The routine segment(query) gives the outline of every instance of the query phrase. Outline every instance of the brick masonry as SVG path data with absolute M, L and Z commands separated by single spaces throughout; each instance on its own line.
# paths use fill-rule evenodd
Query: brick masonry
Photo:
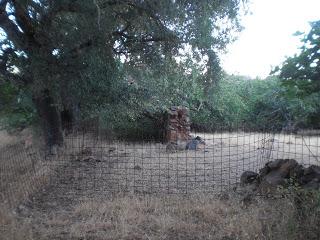
M 175 107 L 171 107 L 168 111 L 166 129 L 166 142 L 176 142 L 174 143 L 182 142 L 186 142 L 190 140 L 191 139 L 190 132 L 190 121 L 188 108 L 177 106 Z

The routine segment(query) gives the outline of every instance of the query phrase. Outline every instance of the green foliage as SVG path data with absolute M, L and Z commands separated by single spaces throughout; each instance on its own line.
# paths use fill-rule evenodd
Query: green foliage
M 298 36 L 302 35 L 301 41 L 303 45 L 300 49 L 300 53 L 286 59 L 282 66 L 276 68 L 273 72 L 274 73 L 278 74 L 281 79 L 283 84 L 286 88 L 285 96 L 292 101 L 296 103 L 296 110 L 300 111 L 302 109 L 303 114 L 306 110 L 309 114 L 306 116 L 300 115 L 300 118 L 304 118 L 308 125 L 314 127 L 320 127 L 320 105 L 319 105 L 320 89 L 320 21 L 311 22 L 311 29 L 308 34 L 301 33 L 297 33 Z
M 29 91 L 19 89 L 13 85 L 9 83 L 1 84 L 0 85 L 0 126 L 8 129 L 21 128 L 25 127 L 29 125 L 34 121 L 36 116 L 34 107 L 31 100 L 30 93 Z
M 290 98 L 287 94 L 287 88 L 283 86 L 281 80 L 276 77 L 270 77 L 266 79 L 253 79 L 237 76 L 225 76 L 219 83 L 217 88 L 211 94 L 206 103 L 197 111 L 192 111 L 191 115 L 194 123 L 203 126 L 210 126 L 210 129 L 219 128 L 235 129 L 239 127 L 244 127 L 249 130 L 280 130 L 291 123 L 298 127 L 308 127 L 312 126 L 309 121 L 309 117 L 316 113 L 319 106 L 319 101 L 315 101 L 320 97 L 318 93 L 311 94 L 303 99 L 299 98 Z
M 287 89 L 278 77 L 270 77 L 266 79 L 251 79 L 243 77 L 225 75 L 214 89 L 205 94 L 202 83 L 198 80 L 203 77 L 203 73 L 197 66 L 185 64 L 179 64 L 172 62 L 167 65 L 168 71 L 158 75 L 153 74 L 147 70 L 143 72 L 138 69 L 134 70 L 128 67 L 127 72 L 131 84 L 124 82 L 122 91 L 125 97 L 119 97 L 117 104 L 109 105 L 98 109 L 96 113 L 101 115 L 104 122 L 117 132 L 127 133 L 140 132 L 145 136 L 159 133 L 155 128 L 159 129 L 163 121 L 162 116 L 170 106 L 181 105 L 189 108 L 193 127 L 197 131 L 211 131 L 223 129 L 236 130 L 241 127 L 251 130 L 275 130 L 280 131 L 290 123 L 296 123 L 300 127 L 310 127 L 309 117 L 317 111 L 319 104 L 316 100 L 319 95 L 315 93 L 303 99 L 287 97 Z
M 6 82 L 23 89 L 30 89 L 32 97 L 38 103 L 42 101 L 44 94 L 55 103 L 50 105 L 53 113 L 63 110 L 80 109 L 82 116 L 86 117 L 99 114 L 114 114 L 114 109 L 126 111 L 117 115 L 123 119 L 138 119 L 146 112 L 160 112 L 168 106 L 177 104 L 192 105 L 202 101 L 204 89 L 209 89 L 218 81 L 221 71 L 218 55 L 233 38 L 231 33 L 240 30 L 238 13 L 241 5 L 247 0 L 205 1 L 173 1 L 169 0 L 159 1 L 148 0 L 144 1 L 119 1 L 99 0 L 95 1 L 79 0 L 61 0 L 57 1 L 39 0 L 21 1 L 5 0 L 0 2 L 0 28 L 4 33 L 0 41 L 0 77 Z M 183 67 L 174 62 L 174 58 L 184 58 L 188 61 L 199 62 L 203 59 L 208 59 L 204 64 L 207 74 L 202 74 L 201 78 L 197 77 L 197 82 L 202 82 L 202 86 L 188 80 L 189 75 L 183 72 Z M 127 80 L 133 76 L 138 84 L 130 87 Z M 112 115 L 105 117 L 116 126 L 118 121 L 111 121 Z M 60 127 L 46 119 L 53 126 L 47 126 L 56 129 Z M 174 71 L 174 66 L 178 68 L 177 74 Z M 35 104 L 39 108 L 43 105 Z M 45 118 L 45 113 L 41 117 Z
M 311 23 L 311 29 L 309 33 L 305 34 L 301 40 L 304 45 L 300 48 L 301 52 L 292 57 L 290 57 L 284 62 L 282 66 L 275 69 L 274 72 L 278 73 L 284 84 L 290 88 L 294 88 L 290 91 L 299 96 L 303 96 L 320 91 L 320 28 L 320 20 Z M 303 35 L 300 32 L 299 35 Z
M 0 7 L 1 21 L 0 26 L 6 34 L 1 41 L 2 48 L 0 52 L 2 68 L 0 72 L 7 80 L 16 83 L 20 79 L 26 84 L 32 85 L 32 89 L 37 96 L 44 89 L 50 89 L 57 101 L 65 102 L 64 91 L 68 90 L 76 85 L 81 91 L 86 81 L 112 82 L 117 80 L 115 61 L 121 57 L 133 66 L 143 63 L 154 69 L 161 68 L 167 56 L 179 56 L 179 50 L 186 46 L 190 46 L 195 58 L 200 58 L 207 55 L 209 51 L 214 53 L 225 48 L 226 44 L 232 40 L 231 31 L 240 29 L 237 16 L 242 0 L 231 0 L 214 2 L 210 1 L 173 1 L 169 0 L 161 1 L 108 1 L 104 0 L 94 1 L 81 0 L 77 1 L 70 0 L 54 1 L 41 0 L 37 1 L 18 1 L 6 0 L 1 3 Z M 212 57 L 213 61 L 212 66 L 217 62 Z M 12 67 L 18 69 L 18 71 L 12 71 Z M 82 77 L 86 80 L 78 82 Z M 102 80 L 94 79 L 98 76 Z M 222 19 L 226 24 L 221 24 Z M 30 43 L 26 46 L 26 42 Z
M 312 30 L 303 39 L 304 45 L 300 54 L 287 60 L 279 71 L 282 82 L 276 77 L 271 77 L 264 80 L 225 75 L 220 66 L 218 55 L 233 38 L 231 33 L 241 29 L 238 15 L 242 1 L 238 0 L 216 1 L 105 1 L 66 0 L 56 1 L 17 1 L 7 0 L 0 3 L 1 27 L 5 34 L 1 39 L 0 62 L 1 92 L 1 105 L 6 106 L 0 113 L 7 123 L 24 126 L 36 118 L 31 98 L 38 99 L 44 91 L 48 90 L 58 110 L 78 108 L 81 119 L 100 115 L 106 128 L 118 135 L 155 135 L 163 122 L 162 115 L 170 106 L 181 105 L 189 108 L 194 129 L 211 130 L 224 128 L 233 129 L 244 126 L 251 130 L 272 129 L 280 130 L 290 121 L 303 127 L 316 126 L 314 122 L 319 123 L 319 48 L 319 22 L 312 23 Z

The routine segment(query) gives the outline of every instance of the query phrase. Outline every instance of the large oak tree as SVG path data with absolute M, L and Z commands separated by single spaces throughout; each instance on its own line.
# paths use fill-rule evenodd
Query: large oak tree
M 181 49 L 187 46 L 195 59 L 207 59 L 208 68 L 207 74 L 212 76 L 203 80 L 204 86 L 208 86 L 215 81 L 214 68 L 219 66 L 217 54 L 232 40 L 232 31 L 239 30 L 238 13 L 244 0 L 205 0 L 199 1 L 189 0 L 41 0 L 0 0 L 0 27 L 2 31 L 0 57 L 0 82 L 9 82 L 22 88 L 27 87 L 32 89 L 33 101 L 36 107 L 49 146 L 62 144 L 63 140 L 61 117 L 61 111 L 67 112 L 72 115 L 77 105 L 77 99 L 85 90 L 86 80 L 94 72 L 96 67 L 105 71 L 104 81 L 117 81 L 117 61 L 121 60 L 133 66 L 144 64 L 151 67 L 160 68 L 165 58 L 181 55 Z

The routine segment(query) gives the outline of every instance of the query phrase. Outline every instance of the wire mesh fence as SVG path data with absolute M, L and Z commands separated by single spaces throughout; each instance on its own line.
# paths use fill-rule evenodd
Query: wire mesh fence
M 31 147 L 27 148 L 21 143 L 0 148 L 0 200 L 2 204 L 14 207 L 22 201 L 28 198 L 33 193 L 37 191 L 48 182 L 50 169 L 43 161 L 44 157 L 43 152 Z
M 63 147 L 49 152 L 39 147 L 27 147 L 22 143 L 2 148 L 0 152 L 0 176 L 1 203 L 13 206 L 36 193 L 41 193 L 44 202 L 52 199 L 63 198 L 71 201 L 77 198 L 85 197 L 102 198 L 114 193 L 163 194 L 176 194 L 219 193 L 226 190 L 231 190 L 239 184 L 241 174 L 245 171 L 258 171 L 269 161 L 276 159 L 294 159 L 304 165 L 319 165 L 320 135 L 312 132 L 292 133 L 252 132 L 242 129 L 235 131 L 229 131 L 221 129 L 210 132 L 191 132 L 191 141 L 197 145 L 176 143 L 168 143 L 142 136 L 136 141 L 127 141 L 121 138 L 113 138 L 104 131 L 83 129 L 69 132 L 65 139 Z

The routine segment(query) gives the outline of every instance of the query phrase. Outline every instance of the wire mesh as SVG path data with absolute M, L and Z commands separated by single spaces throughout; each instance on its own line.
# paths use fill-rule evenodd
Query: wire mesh
M 22 144 L 3 147 L 0 152 L 0 201 L 10 206 L 14 206 L 25 199 L 41 191 L 43 201 L 61 198 L 72 200 L 81 197 L 105 197 L 115 193 L 160 194 L 179 194 L 216 193 L 232 189 L 239 184 L 241 174 L 245 171 L 257 171 L 264 166 L 266 162 L 276 159 L 294 159 L 305 165 L 319 165 L 319 142 L 320 134 L 301 133 L 297 134 L 291 133 L 251 132 L 244 129 L 230 131 L 222 129 L 209 132 L 192 132 L 193 139 L 198 136 L 205 143 L 194 149 L 188 149 L 180 143 L 165 143 L 159 138 L 146 138 L 142 135 L 137 141 L 127 141 L 123 138 L 115 138 L 103 131 L 88 129 L 69 132 L 65 139 L 64 146 L 54 151 L 47 152 L 42 148 L 26 147 Z M 169 144 L 173 144 L 174 148 L 169 148 Z

